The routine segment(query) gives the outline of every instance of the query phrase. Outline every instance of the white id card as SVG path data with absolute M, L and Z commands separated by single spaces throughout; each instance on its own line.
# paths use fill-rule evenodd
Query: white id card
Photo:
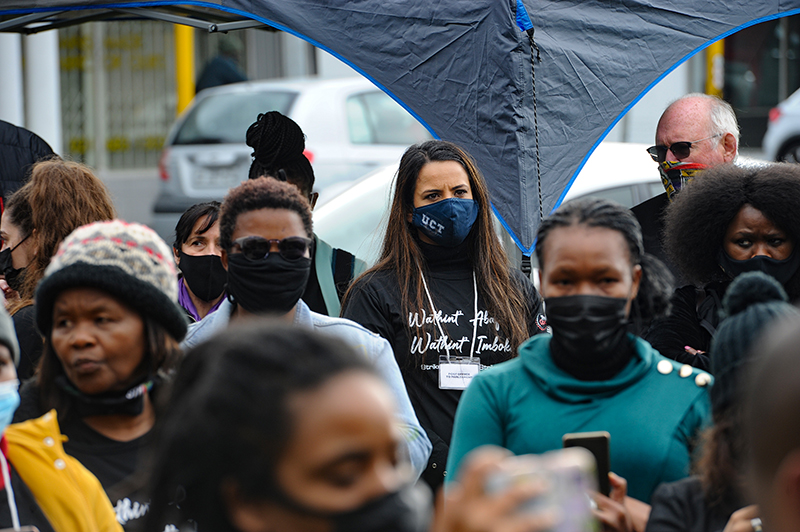
M 439 389 L 463 390 L 467 388 L 474 376 L 478 374 L 481 366 L 479 357 L 468 357 L 452 356 L 448 358 L 445 354 L 439 357 Z

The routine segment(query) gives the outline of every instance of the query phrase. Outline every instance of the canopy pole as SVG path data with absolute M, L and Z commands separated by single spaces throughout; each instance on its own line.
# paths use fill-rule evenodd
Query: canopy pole
M 188 26 L 175 24 L 174 29 L 177 100 L 177 113 L 179 114 L 188 107 L 195 94 L 194 53 L 194 28 Z

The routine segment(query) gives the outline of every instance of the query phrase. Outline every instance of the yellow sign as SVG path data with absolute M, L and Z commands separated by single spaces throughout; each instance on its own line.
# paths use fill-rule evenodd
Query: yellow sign
M 724 43 L 724 38 L 710 45 L 706 50 L 706 56 L 707 68 L 705 92 L 710 95 L 716 96 L 721 98 L 723 95 L 725 72 Z

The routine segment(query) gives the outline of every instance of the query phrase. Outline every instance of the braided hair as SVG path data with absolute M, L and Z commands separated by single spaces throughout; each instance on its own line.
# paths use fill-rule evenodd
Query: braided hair
M 267 176 L 293 184 L 306 196 L 310 195 L 315 181 L 314 173 L 308 158 L 304 155 L 305 145 L 305 137 L 302 130 L 296 122 L 277 111 L 259 114 L 257 120 L 247 129 L 246 142 L 253 150 L 253 160 L 249 172 L 249 179 Z
M 619 232 L 624 238 L 629 250 L 631 266 L 640 265 L 642 269 L 642 277 L 639 290 L 634 302 L 634 310 L 645 325 L 656 318 L 666 315 L 670 307 L 669 301 L 673 288 L 673 276 L 662 262 L 652 255 L 645 253 L 640 225 L 630 210 L 612 201 L 596 198 L 587 198 L 567 202 L 545 219 L 538 228 L 536 251 L 538 261 L 540 265 L 544 264 L 547 238 L 555 228 L 577 225 L 606 228 Z

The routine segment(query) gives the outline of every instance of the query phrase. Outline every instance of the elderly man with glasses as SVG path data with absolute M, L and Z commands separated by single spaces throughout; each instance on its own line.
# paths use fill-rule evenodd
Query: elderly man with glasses
M 677 278 L 681 276 L 670 264 L 661 246 L 662 213 L 675 194 L 702 169 L 734 161 L 737 156 L 739 137 L 739 127 L 732 107 L 726 102 L 716 97 L 698 93 L 694 93 L 682 97 L 669 105 L 660 118 L 656 131 L 656 144 L 647 150 L 658 166 L 666 192 L 633 207 L 632 211 L 642 227 L 645 251 L 656 256 L 668 265 Z

